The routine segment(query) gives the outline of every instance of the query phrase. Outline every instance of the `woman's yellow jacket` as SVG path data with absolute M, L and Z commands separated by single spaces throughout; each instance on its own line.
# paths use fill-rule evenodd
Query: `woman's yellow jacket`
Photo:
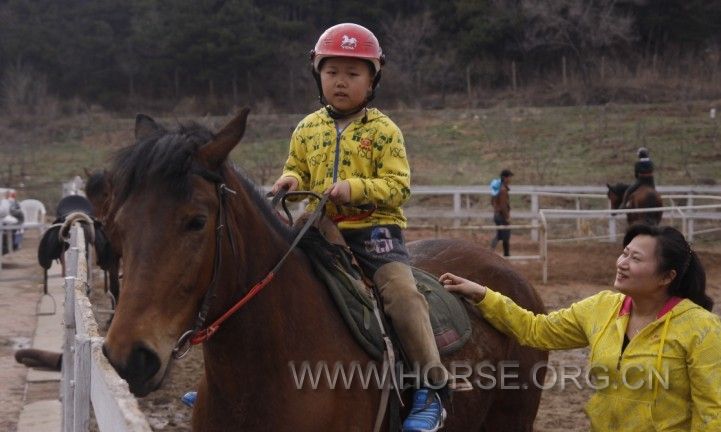
M 664 310 L 657 319 L 642 329 L 629 343 L 622 354 L 621 350 L 632 304 L 631 299 L 619 293 L 603 291 L 561 310 L 545 315 L 536 315 L 519 307 L 510 299 L 489 289 L 486 296 L 477 306 L 487 320 L 499 330 L 514 337 L 523 345 L 548 350 L 569 349 L 590 346 L 588 371 L 589 385 L 596 390 L 585 408 L 593 431 L 721 431 L 721 321 L 718 316 L 685 299 L 679 301 L 668 310 Z

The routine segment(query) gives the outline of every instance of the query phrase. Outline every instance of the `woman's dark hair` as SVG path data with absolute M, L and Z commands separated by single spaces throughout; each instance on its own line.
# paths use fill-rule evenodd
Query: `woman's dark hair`
M 672 270 L 676 270 L 676 276 L 671 282 L 668 288 L 668 295 L 689 299 L 700 306 L 710 311 L 713 307 L 713 301 L 705 292 L 706 277 L 704 268 L 695 252 L 691 248 L 681 232 L 671 226 L 652 226 L 640 223 L 631 226 L 624 236 L 623 245 L 627 246 L 637 235 L 649 235 L 657 240 L 656 253 L 659 259 L 658 273 L 666 273 Z

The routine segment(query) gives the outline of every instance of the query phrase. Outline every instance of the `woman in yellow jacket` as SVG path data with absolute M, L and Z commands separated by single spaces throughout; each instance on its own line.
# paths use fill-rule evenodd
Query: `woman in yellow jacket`
M 473 302 L 489 322 L 501 331 L 516 338 L 521 344 L 547 350 L 590 347 L 588 371 L 591 384 L 596 391 L 585 407 L 593 431 L 721 431 L 721 319 L 711 312 L 713 301 L 705 294 L 705 272 L 698 258 L 679 231 L 671 227 L 656 227 L 637 225 L 631 227 L 625 236 L 623 253 L 618 258 L 614 288 L 619 292 L 604 291 L 548 315 L 536 315 L 519 307 L 510 299 L 483 286 L 449 273 L 442 275 L 439 280 L 451 291 L 462 295 Z

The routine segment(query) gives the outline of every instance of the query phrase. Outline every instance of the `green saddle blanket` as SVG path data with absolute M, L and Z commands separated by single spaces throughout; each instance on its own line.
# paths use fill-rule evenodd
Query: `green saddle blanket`
M 381 360 L 384 347 L 380 325 L 374 315 L 371 293 L 364 283 L 358 271 L 351 263 L 350 253 L 344 248 L 327 242 L 315 229 L 310 229 L 299 245 L 311 261 L 315 273 L 326 285 L 348 327 L 360 345 L 376 360 Z M 430 318 L 437 346 L 441 355 L 452 353 L 461 348 L 471 336 L 471 326 L 467 312 L 459 299 L 450 293 L 438 282 L 436 277 L 416 267 L 412 268 L 418 290 L 425 296 L 430 308 Z

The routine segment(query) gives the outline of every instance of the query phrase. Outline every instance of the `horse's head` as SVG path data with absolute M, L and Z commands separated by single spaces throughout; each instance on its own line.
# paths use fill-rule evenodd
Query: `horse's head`
M 628 188 L 628 185 L 623 183 L 616 183 L 615 185 L 611 185 L 607 183 L 606 185 L 608 189 L 607 196 L 610 202 L 611 209 L 617 209 L 621 206 L 623 197 L 625 192 Z
M 215 135 L 200 126 L 182 127 L 177 131 L 169 132 L 147 116 L 139 115 L 136 120 L 136 144 L 118 153 L 113 168 L 113 200 L 109 215 L 122 250 L 123 284 L 118 305 L 103 348 L 106 355 L 119 374 L 128 381 L 132 393 L 143 396 L 158 387 L 167 371 L 173 349 L 180 336 L 192 326 L 209 285 L 216 283 L 230 283 L 217 273 L 219 254 L 233 250 L 227 239 L 227 231 L 220 230 L 223 202 L 221 185 L 229 169 L 226 158 L 244 134 L 248 111 L 246 108 Z M 218 231 L 224 233 L 216 237 Z
M 92 205 L 95 217 L 99 220 L 103 220 L 109 210 L 110 198 L 112 187 L 109 174 L 107 170 L 101 170 L 92 172 L 85 168 L 86 179 L 85 190 L 86 196 Z

